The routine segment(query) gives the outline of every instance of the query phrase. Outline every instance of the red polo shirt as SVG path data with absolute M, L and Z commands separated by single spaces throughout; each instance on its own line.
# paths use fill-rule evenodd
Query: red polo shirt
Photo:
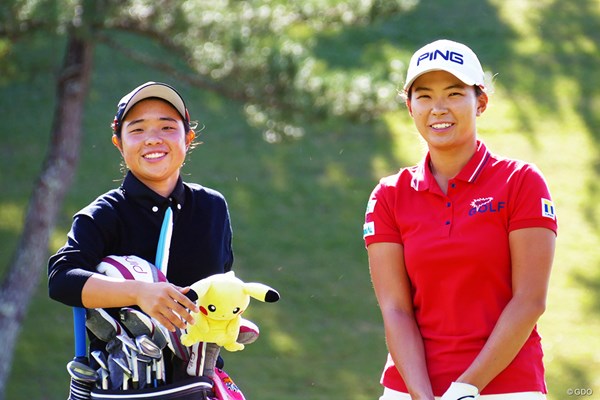
M 520 161 L 497 157 L 489 152 L 482 142 L 478 142 L 477 151 L 460 173 L 449 181 L 447 195 L 441 191 L 429 168 L 429 153 L 421 164 L 400 170 L 397 174 L 382 179 L 370 197 L 365 218 L 364 237 L 366 245 L 377 242 L 389 242 L 403 244 L 406 269 L 412 285 L 412 296 L 416 319 L 424 341 L 428 370 L 435 396 L 441 396 L 448 387 L 471 363 L 480 351 L 493 329 L 501 313 L 511 298 L 511 266 L 508 235 L 511 230 L 532 227 L 544 227 L 556 232 L 557 224 L 550 194 L 543 176 L 534 165 Z M 483 389 L 482 394 L 536 391 L 546 393 L 540 336 L 535 328 L 528 340 L 511 364 Z M 402 392 L 408 391 L 390 356 L 381 379 L 384 386 Z

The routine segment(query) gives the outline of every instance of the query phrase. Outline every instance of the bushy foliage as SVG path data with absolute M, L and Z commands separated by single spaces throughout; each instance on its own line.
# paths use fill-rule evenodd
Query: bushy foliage
M 266 141 L 275 142 L 288 138 L 302 137 L 304 122 L 337 117 L 366 121 L 397 107 L 396 97 L 403 66 L 391 60 L 385 69 L 371 70 L 367 67 L 347 69 L 333 67 L 315 53 L 315 45 L 319 36 L 332 34 L 346 27 L 359 27 L 407 10 L 415 4 L 415 0 L 355 0 L 343 2 L 330 0 L 286 1 L 255 0 L 251 1 L 223 0 L 204 1 L 138 0 L 119 1 L 115 0 L 30 0 L 9 2 L 1 8 L 3 27 L 0 32 L 4 37 L 15 38 L 34 30 L 44 29 L 58 33 L 81 26 L 99 42 L 173 74 L 193 85 L 216 92 L 225 97 L 243 102 L 248 121 L 263 130 Z M 149 37 L 185 63 L 167 62 L 150 58 L 137 49 L 128 46 L 118 37 L 122 32 Z M 81 24 L 82 18 L 88 18 L 89 24 Z

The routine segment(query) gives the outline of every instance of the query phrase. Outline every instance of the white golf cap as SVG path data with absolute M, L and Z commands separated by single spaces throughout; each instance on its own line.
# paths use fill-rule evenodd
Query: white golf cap
M 484 73 L 480 63 L 476 55 L 470 48 L 463 44 L 449 40 L 443 39 L 428 44 L 416 51 L 411 58 L 405 83 L 403 88 L 406 92 L 418 77 L 426 73 L 433 71 L 445 71 L 451 73 L 467 85 L 484 86 Z
M 129 110 L 140 101 L 150 98 L 158 98 L 166 101 L 172 105 L 179 113 L 185 122 L 189 123 L 189 115 L 184 101 L 180 94 L 175 89 L 169 85 L 164 83 L 150 81 L 139 86 L 126 95 L 119 101 L 117 111 L 113 123 L 113 129 L 116 133 L 120 132 L 123 119 Z

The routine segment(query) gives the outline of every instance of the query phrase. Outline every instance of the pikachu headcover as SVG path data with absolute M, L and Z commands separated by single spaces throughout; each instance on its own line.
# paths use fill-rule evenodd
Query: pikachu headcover
M 181 336 L 181 343 L 187 347 L 199 342 L 215 343 L 229 351 L 236 351 L 244 349 L 244 345 L 237 342 L 241 321 L 241 316 L 248 306 L 251 297 L 264 302 L 277 302 L 280 297 L 278 292 L 274 289 L 261 283 L 246 283 L 235 276 L 234 271 L 221 274 L 216 274 L 201 280 L 191 285 L 191 289 L 198 295 L 197 304 L 201 312 L 192 314 L 195 319 L 195 324 L 187 326 L 187 332 Z

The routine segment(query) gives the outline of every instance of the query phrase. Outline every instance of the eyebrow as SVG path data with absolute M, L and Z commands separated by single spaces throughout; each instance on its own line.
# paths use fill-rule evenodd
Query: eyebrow
M 457 84 L 459 83 L 448 86 L 442 90 L 446 90 L 459 89 L 464 89 L 466 86 L 463 84 Z M 415 87 L 414 91 L 432 91 L 433 89 L 427 87 L 421 86 L 419 87 Z
M 170 117 L 160 117 L 159 120 L 162 121 L 167 121 L 177 123 L 178 121 L 177 119 Z M 141 118 L 139 119 L 133 120 L 127 124 L 127 126 L 131 126 L 145 121 L 145 119 Z

